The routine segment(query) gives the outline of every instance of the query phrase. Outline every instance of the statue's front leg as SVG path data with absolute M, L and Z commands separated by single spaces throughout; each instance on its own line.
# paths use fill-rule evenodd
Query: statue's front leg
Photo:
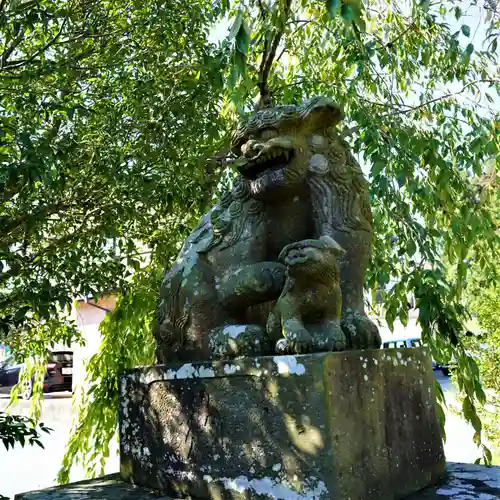
M 342 305 L 341 300 L 341 291 L 340 284 L 338 282 L 330 284 L 328 288 L 328 292 L 323 294 L 324 310 L 324 316 L 321 322 L 308 326 L 313 338 L 313 350 L 321 352 L 326 351 L 338 351 L 345 350 L 347 346 L 347 339 L 342 329 L 341 324 Z
M 367 231 L 350 231 L 346 232 L 336 231 L 334 237 L 346 252 L 339 260 L 340 282 L 342 293 L 342 313 L 341 326 L 347 338 L 349 348 L 358 349 L 379 348 L 381 344 L 381 338 L 377 327 L 365 313 L 364 300 L 364 279 L 369 262 L 371 247 L 371 233 Z
M 275 262 L 261 262 L 230 269 L 222 278 L 215 280 L 215 287 L 217 292 L 218 300 L 224 311 L 223 323 L 209 331 L 209 346 L 211 359 L 228 359 L 240 356 L 252 356 L 268 354 L 273 350 L 266 332 L 264 325 L 254 324 L 248 324 L 244 322 L 244 311 L 249 307 L 279 298 L 285 279 L 285 266 Z
M 312 348 L 312 336 L 306 328 L 300 315 L 300 306 L 297 302 L 301 299 L 288 292 L 283 295 L 279 298 L 274 310 L 268 319 L 268 331 L 273 341 L 277 339 L 275 346 L 276 351 L 282 353 L 300 354 L 310 352 Z M 272 329 L 269 325 L 273 325 Z
M 286 268 L 283 264 L 276 262 L 258 262 L 260 263 L 245 265 L 238 268 L 232 268 L 221 278 L 220 282 L 216 282 L 216 287 L 220 303 L 223 307 L 229 311 L 234 310 L 241 310 L 260 303 L 272 300 L 277 300 L 280 295 L 284 285 Z

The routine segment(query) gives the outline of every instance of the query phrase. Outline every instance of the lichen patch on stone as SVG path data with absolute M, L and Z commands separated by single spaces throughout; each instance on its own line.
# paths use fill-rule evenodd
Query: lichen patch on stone
M 238 370 L 238 366 L 233 364 L 227 364 L 225 365 L 224 366 L 224 373 L 228 375 L 230 375 L 235 374 Z
M 215 479 L 209 476 L 204 476 L 205 481 L 216 482 L 222 483 L 226 490 L 242 493 L 254 492 L 255 494 L 270 498 L 277 500 L 319 500 L 328 496 L 328 491 L 324 482 L 311 477 L 307 484 L 303 485 L 300 491 L 286 484 L 278 482 L 277 480 L 269 477 L 259 478 L 252 478 L 250 479 L 242 475 L 235 478 L 228 478 L 224 477 Z
M 291 355 L 286 356 L 275 356 L 273 359 L 276 364 L 278 369 L 278 373 L 283 375 L 288 374 L 302 375 L 306 372 L 305 367 L 302 363 L 298 363 L 296 357 Z
M 182 366 L 178 371 L 177 369 L 176 378 L 181 379 L 193 378 L 194 377 L 196 373 L 196 369 L 195 368 L 191 363 L 187 363 Z
M 210 378 L 215 377 L 215 373 L 213 369 L 201 366 L 198 370 L 198 373 L 199 377 L 204 378 Z
M 234 339 L 238 338 L 241 334 L 245 333 L 247 326 L 248 325 L 229 325 L 225 327 L 224 326 L 223 333 L 229 336 Z

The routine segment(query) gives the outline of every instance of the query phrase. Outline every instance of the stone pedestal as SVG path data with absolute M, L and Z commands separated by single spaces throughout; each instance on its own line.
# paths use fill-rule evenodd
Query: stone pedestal
M 444 473 L 445 463 L 440 431 L 435 412 L 434 381 L 430 359 L 424 349 L 376 350 L 246 359 L 232 362 L 199 363 L 141 368 L 128 373 L 121 379 L 120 398 L 121 473 L 123 480 L 178 496 L 186 494 L 205 499 L 275 499 L 382 500 L 401 499 L 438 481 Z
M 406 500 L 496 500 L 500 498 L 500 467 L 487 467 L 479 465 L 448 463 L 447 468 L 448 475 L 439 486 L 428 488 L 411 496 Z M 134 488 L 129 484 L 114 477 L 107 477 L 34 492 L 17 495 L 14 500 L 152 500 L 173 500 L 169 497 L 158 495 L 144 488 Z M 314 495 L 305 498 L 314 499 Z
M 16 495 L 14 500 L 120 500 L 171 500 L 170 497 L 159 495 L 142 488 L 137 488 L 121 480 L 118 474 L 90 480 L 78 482 L 62 486 L 24 493 Z

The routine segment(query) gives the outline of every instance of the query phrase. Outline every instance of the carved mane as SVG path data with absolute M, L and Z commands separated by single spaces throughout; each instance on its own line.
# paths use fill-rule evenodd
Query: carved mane
M 313 214 L 313 219 L 318 226 L 316 230 L 317 234 L 330 234 L 332 229 L 343 230 L 360 230 L 371 231 L 372 216 L 369 201 L 368 184 L 364 178 L 361 168 L 352 154 L 348 145 L 335 131 L 330 131 L 329 138 L 328 168 L 323 171 L 310 169 L 307 181 L 310 189 Z

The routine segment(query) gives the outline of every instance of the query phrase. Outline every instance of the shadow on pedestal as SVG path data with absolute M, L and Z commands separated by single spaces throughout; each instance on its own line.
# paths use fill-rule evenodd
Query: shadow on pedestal
M 471 464 L 448 463 L 447 468 L 447 475 L 438 486 L 428 488 L 408 497 L 407 500 L 495 500 L 500 498 L 500 467 L 489 467 Z M 171 500 L 170 497 L 163 496 L 140 487 L 135 488 L 129 484 L 120 480 L 116 477 L 102 478 L 55 488 L 15 496 L 17 500 L 152 500 Z
M 424 349 L 378 350 L 243 359 L 236 361 L 149 367 L 134 370 L 122 377 L 120 401 L 121 473 L 123 480 L 178 496 L 189 494 L 202 499 L 299 499 L 380 500 L 401 499 L 436 482 L 444 475 L 445 463 L 440 431 L 435 412 L 434 380 L 429 357 Z

